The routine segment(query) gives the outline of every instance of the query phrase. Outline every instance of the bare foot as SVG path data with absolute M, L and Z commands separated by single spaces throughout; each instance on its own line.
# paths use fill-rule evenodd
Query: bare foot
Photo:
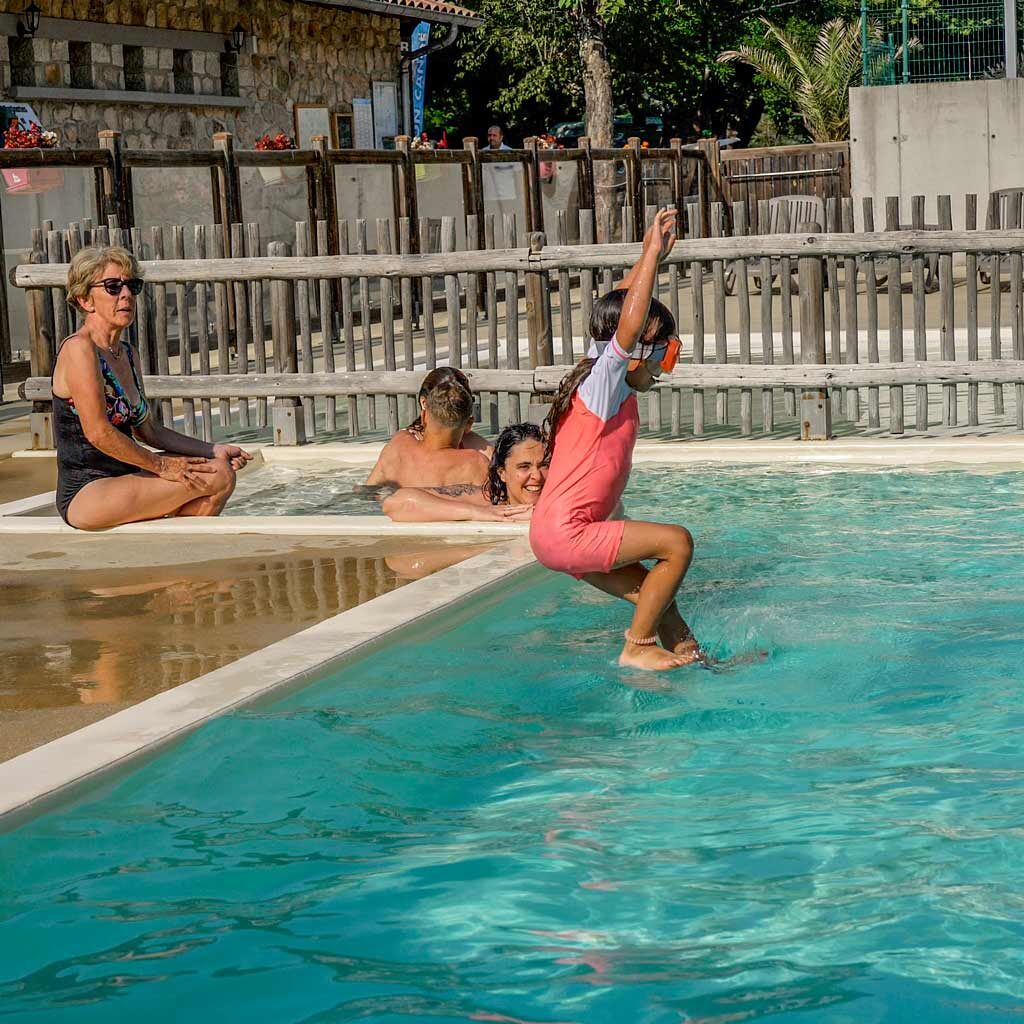
M 688 664 L 705 661 L 706 657 L 696 640 L 691 636 L 686 639 L 679 641 L 668 649 L 673 653 L 686 659 L 684 663 Z
M 619 658 L 618 664 L 623 667 L 637 668 L 649 671 L 663 671 L 677 668 L 692 662 L 692 658 L 688 659 L 684 656 L 666 650 L 658 646 L 639 646 L 626 643 Z

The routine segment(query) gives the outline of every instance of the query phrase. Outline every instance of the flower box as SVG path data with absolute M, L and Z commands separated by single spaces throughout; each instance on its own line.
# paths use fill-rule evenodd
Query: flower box
M 34 167 L 30 168 L 3 169 L 3 174 L 8 194 L 17 195 L 39 194 L 60 188 L 64 185 L 64 172 L 62 168 L 56 167 Z

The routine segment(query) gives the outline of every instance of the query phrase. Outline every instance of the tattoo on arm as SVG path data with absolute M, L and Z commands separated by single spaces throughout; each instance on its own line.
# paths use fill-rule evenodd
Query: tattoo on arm
M 448 485 L 439 487 L 425 488 L 429 491 L 441 495 L 456 497 L 466 495 L 475 494 L 480 491 L 480 487 L 476 485 Z

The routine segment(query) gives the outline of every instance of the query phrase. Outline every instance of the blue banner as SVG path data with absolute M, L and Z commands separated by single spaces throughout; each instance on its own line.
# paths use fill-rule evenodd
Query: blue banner
M 423 55 L 412 62 L 412 111 L 413 137 L 419 137 L 423 130 L 425 101 L 427 57 Z M 410 48 L 412 52 L 428 45 L 430 32 L 430 22 L 419 22 L 413 30 L 410 41 Z

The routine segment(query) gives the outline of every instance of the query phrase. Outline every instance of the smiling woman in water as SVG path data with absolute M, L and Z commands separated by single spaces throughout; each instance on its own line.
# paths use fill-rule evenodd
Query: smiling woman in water
M 464 485 L 429 488 L 401 488 L 384 500 L 383 510 L 392 520 L 410 522 L 447 521 L 524 521 L 528 519 L 542 491 L 547 474 L 542 431 L 532 424 L 516 424 L 505 428 L 496 440 L 485 483 L 481 486 Z

